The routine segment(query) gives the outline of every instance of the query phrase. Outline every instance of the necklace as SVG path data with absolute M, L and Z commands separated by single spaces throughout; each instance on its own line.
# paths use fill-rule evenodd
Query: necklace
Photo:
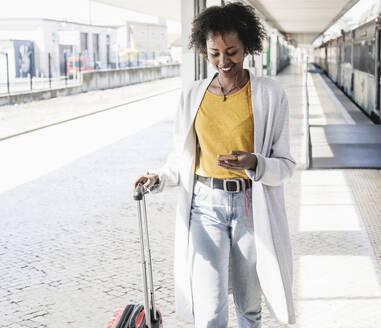
M 217 75 L 217 79 L 222 95 L 223 93 L 222 100 L 223 101 L 227 100 L 226 99 L 226 95 L 230 93 L 232 91 L 239 87 L 241 85 L 237 85 L 238 73 L 236 75 L 234 86 L 229 90 L 225 93 L 224 94 L 224 90 L 220 82 L 219 78 L 219 74 Z

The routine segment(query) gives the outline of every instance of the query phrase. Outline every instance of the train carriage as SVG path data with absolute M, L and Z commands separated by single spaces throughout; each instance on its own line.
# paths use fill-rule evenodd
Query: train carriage
M 333 39 L 335 40 L 331 40 L 328 42 L 327 51 L 327 58 L 328 68 L 327 72 L 332 81 L 337 82 L 338 69 L 339 65 L 339 58 L 338 54 L 339 52 L 337 39 Z
M 290 61 L 289 50 L 288 44 L 286 40 L 279 38 L 277 38 L 277 44 L 276 42 L 277 48 L 277 73 L 278 73 L 288 65 Z
M 364 111 L 378 122 L 380 121 L 380 105 L 381 101 L 380 86 L 380 73 L 377 69 L 380 58 L 380 16 L 359 26 L 351 31 L 345 32 L 343 31 L 340 37 L 330 40 L 314 49 L 316 65 L 322 68 L 330 78 L 334 82 Z
M 324 70 L 325 71 L 327 71 L 327 65 L 328 67 L 327 60 L 327 43 L 323 43 L 318 49 L 317 47 L 317 52 L 316 52 L 318 60 L 318 66 Z
M 344 63 L 344 38 L 342 34 L 337 40 L 338 53 L 337 64 L 337 85 L 341 87 L 342 87 L 343 82 L 342 79 L 343 74 L 342 73 L 343 67 L 342 63 Z
M 342 52 L 341 50 L 340 65 L 340 80 L 338 84 L 342 89 L 349 97 L 353 97 L 353 64 L 352 66 L 353 60 L 353 41 L 352 32 L 346 32 L 348 33 L 343 33 L 341 46 Z
M 376 50 L 376 23 L 372 21 L 354 30 L 353 37 L 353 100 L 371 116 L 376 106 L 376 100 L 375 96 L 376 86 L 375 72 Z

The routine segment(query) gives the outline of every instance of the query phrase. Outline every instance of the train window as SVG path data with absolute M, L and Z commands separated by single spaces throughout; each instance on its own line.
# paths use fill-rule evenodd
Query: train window
M 344 63 L 351 63 L 351 45 L 347 45 L 344 49 Z
M 372 41 L 363 41 L 360 43 L 354 45 L 354 68 L 367 73 L 374 75 L 375 55 L 375 42 L 374 40 Z
M 368 41 L 368 68 L 367 72 L 373 75 L 374 75 L 375 69 L 375 40 L 371 40 L 373 41 Z
M 336 63 L 337 61 L 337 46 L 335 46 L 331 45 L 328 49 L 328 62 L 331 63 Z
M 360 70 L 360 60 L 361 48 L 361 44 L 355 44 L 354 47 L 354 62 L 353 64 L 354 68 Z

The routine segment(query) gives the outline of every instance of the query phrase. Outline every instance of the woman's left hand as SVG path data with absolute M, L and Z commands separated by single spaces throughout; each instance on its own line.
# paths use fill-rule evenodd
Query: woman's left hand
M 240 171 L 247 169 L 255 170 L 257 165 L 257 159 L 255 155 L 251 153 L 237 150 L 234 150 L 229 153 L 229 155 L 236 155 L 236 159 L 228 159 L 224 160 L 223 158 L 219 159 L 219 155 L 217 156 L 217 160 L 216 165 L 217 165 L 224 168 L 229 170 Z

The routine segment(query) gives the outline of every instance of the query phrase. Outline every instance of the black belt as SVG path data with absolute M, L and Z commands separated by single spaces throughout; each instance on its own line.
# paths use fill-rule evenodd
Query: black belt
M 214 189 L 216 188 L 219 189 L 230 192 L 239 192 L 244 189 L 243 182 L 245 183 L 245 189 L 251 188 L 252 186 L 252 180 L 250 179 L 221 179 L 210 177 L 205 177 L 198 175 L 196 175 L 196 180 L 197 180 Z

